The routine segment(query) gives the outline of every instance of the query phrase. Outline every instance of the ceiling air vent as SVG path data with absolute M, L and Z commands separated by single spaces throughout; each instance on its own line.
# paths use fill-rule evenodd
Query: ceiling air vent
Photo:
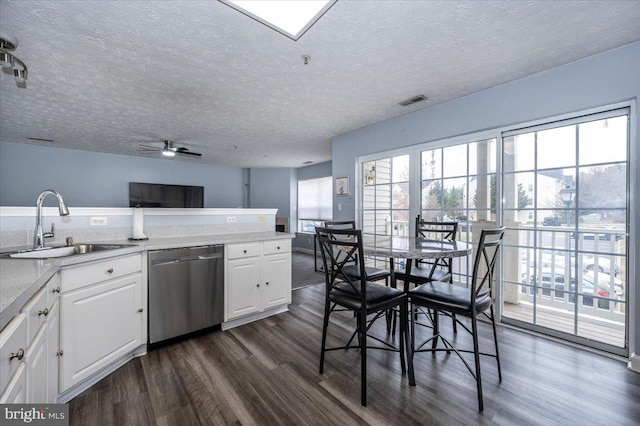
M 406 100 L 399 103 L 399 105 L 403 106 L 407 106 L 420 102 L 427 100 L 427 97 L 423 95 L 418 95 Z
M 46 142 L 50 142 L 53 143 L 54 141 L 55 140 L 39 138 L 30 137 L 26 137 L 26 139 L 36 141 Z

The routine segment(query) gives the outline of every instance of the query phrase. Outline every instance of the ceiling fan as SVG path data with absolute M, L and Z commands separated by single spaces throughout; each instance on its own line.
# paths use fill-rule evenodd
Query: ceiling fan
M 163 156 L 169 157 L 173 157 L 177 154 L 182 155 L 190 155 L 199 157 L 203 154 L 199 153 L 190 151 L 187 147 L 180 147 L 174 146 L 174 142 L 170 140 L 163 140 L 163 146 L 156 146 L 143 144 L 139 144 L 139 149 L 136 151 L 141 153 L 152 152 L 156 152 L 160 151 Z

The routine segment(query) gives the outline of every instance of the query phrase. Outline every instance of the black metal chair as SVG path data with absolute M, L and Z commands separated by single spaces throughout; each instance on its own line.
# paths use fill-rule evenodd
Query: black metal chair
M 432 281 L 452 282 L 452 258 L 442 258 L 440 259 L 421 259 L 416 261 L 415 265 L 411 270 L 408 282 L 416 284 L 420 284 Z M 425 221 L 418 215 L 415 222 L 415 236 L 418 237 L 456 241 L 458 226 L 458 222 L 443 222 Z M 406 274 L 401 270 L 397 270 L 395 274 L 397 280 L 406 280 Z
M 365 266 L 366 280 L 369 281 L 374 281 L 385 280 L 385 285 L 389 285 L 389 278 L 391 274 L 389 270 L 382 269 L 373 267 Z M 358 256 L 354 255 L 350 260 L 349 264 L 346 264 L 343 269 L 343 273 L 357 280 L 360 278 L 360 268 L 358 265 Z M 325 227 L 332 229 L 356 229 L 355 221 L 325 221 Z
M 407 324 L 405 320 L 400 326 L 401 337 L 397 347 L 381 339 L 376 338 L 367 334 L 376 319 L 384 315 L 389 310 L 399 306 L 403 318 L 407 319 L 407 298 L 403 291 L 390 287 L 345 274 L 344 270 L 353 256 L 363 256 L 362 231 L 351 229 L 335 229 L 316 227 L 316 234 L 321 250 L 325 274 L 326 288 L 323 326 L 319 372 L 323 374 L 325 352 L 342 349 L 359 348 L 361 352 L 361 405 L 366 406 L 367 349 L 379 349 L 400 352 L 402 374 L 406 371 L 404 349 L 408 345 Z M 351 345 L 353 337 L 343 346 L 327 348 L 326 346 L 329 317 L 339 307 L 356 313 L 358 345 Z M 373 338 L 384 345 L 371 346 L 367 345 L 367 337 Z M 366 277 L 364 262 L 358 262 L 360 277 Z M 367 317 L 372 314 L 376 316 L 368 322 Z
M 395 272 L 396 280 L 407 282 L 411 284 L 418 285 L 432 281 L 436 281 L 453 283 L 452 264 L 452 258 L 441 258 L 439 259 L 423 259 L 417 260 L 415 265 L 411 270 L 410 275 L 407 280 L 406 274 L 401 269 Z M 415 221 L 415 237 L 429 238 L 437 240 L 446 240 L 455 241 L 457 236 L 458 222 L 449 221 L 445 222 L 431 221 L 422 220 L 419 214 Z M 414 314 L 417 320 L 418 314 L 423 314 L 429 319 L 430 323 L 434 321 L 432 312 L 415 311 Z M 455 320 L 455 315 L 451 314 L 453 321 L 454 333 L 457 333 L 457 324 Z M 429 327 L 430 324 L 420 323 L 419 324 Z
M 410 367 L 408 371 L 412 372 L 413 353 L 424 352 L 454 351 L 460 358 L 477 382 L 477 391 L 479 411 L 483 411 L 483 405 L 480 363 L 480 355 L 495 357 L 497 362 L 499 381 L 502 380 L 494 315 L 492 288 L 496 263 L 504 235 L 504 228 L 482 230 L 473 267 L 470 285 L 466 288 L 446 282 L 432 281 L 420 285 L 409 291 L 409 299 L 412 313 L 415 306 L 421 306 L 434 311 L 433 320 L 433 333 L 431 337 L 417 347 L 415 341 L 415 317 L 411 314 L 411 353 L 409 359 Z M 455 348 L 440 332 L 437 312 L 446 312 L 457 315 L 453 319 L 471 335 L 473 340 L 473 350 Z M 489 319 L 492 323 L 495 346 L 495 354 L 479 352 L 477 316 L 481 314 Z M 463 357 L 460 353 L 474 353 L 475 372 Z M 471 329 L 458 320 L 457 316 L 469 317 L 471 321 Z M 437 348 L 439 338 L 442 342 L 443 348 Z M 430 341 L 432 344 L 430 349 L 423 349 Z M 410 377 L 410 381 L 415 380 Z

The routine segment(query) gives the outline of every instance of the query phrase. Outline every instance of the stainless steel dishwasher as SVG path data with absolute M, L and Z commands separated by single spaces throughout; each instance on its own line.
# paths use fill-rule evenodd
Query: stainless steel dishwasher
M 149 267 L 148 289 L 149 305 L 149 343 L 153 344 L 222 323 L 224 318 L 224 280 L 223 245 L 150 251 L 148 259 Z

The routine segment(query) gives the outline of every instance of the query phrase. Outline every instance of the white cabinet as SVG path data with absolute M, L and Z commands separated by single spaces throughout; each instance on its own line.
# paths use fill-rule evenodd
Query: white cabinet
M 58 395 L 59 381 L 59 337 L 60 333 L 59 320 L 59 302 L 56 296 L 49 310 L 49 315 L 46 332 L 47 338 L 47 350 L 46 354 L 47 360 L 46 403 L 55 403 Z
M 265 252 L 262 261 L 262 268 L 264 285 L 262 288 L 262 309 L 268 309 L 291 302 L 291 256 L 290 252 L 268 252 L 265 245 Z
M 62 393 L 146 342 L 143 336 L 143 318 L 146 314 L 143 309 L 142 268 L 142 258 L 140 254 L 110 259 L 61 270 L 60 325 L 60 377 L 59 389 Z
M 27 315 L 20 313 L 10 321 L 7 325 L 0 333 L 0 403 L 9 403 L 26 401 L 26 359 L 25 357 L 27 348 Z
M 47 393 L 47 334 L 46 325 L 42 325 L 39 330 L 34 339 L 30 345 L 26 355 L 27 360 L 26 364 L 27 368 L 27 401 L 30 403 L 46 403 Z
M 2 332 L 2 360 L 0 364 L 2 370 L 0 388 L 1 400 L 5 402 L 46 403 L 55 402 L 57 396 L 58 370 L 57 361 L 50 362 L 51 357 L 55 357 L 58 345 L 58 315 L 57 300 L 58 276 L 54 275 L 24 306 L 21 311 Z M 50 386 L 55 386 L 55 391 L 49 391 Z
M 230 244 L 225 247 L 225 321 L 226 321 L 289 304 L 291 300 L 291 240 L 281 240 L 236 244 Z

